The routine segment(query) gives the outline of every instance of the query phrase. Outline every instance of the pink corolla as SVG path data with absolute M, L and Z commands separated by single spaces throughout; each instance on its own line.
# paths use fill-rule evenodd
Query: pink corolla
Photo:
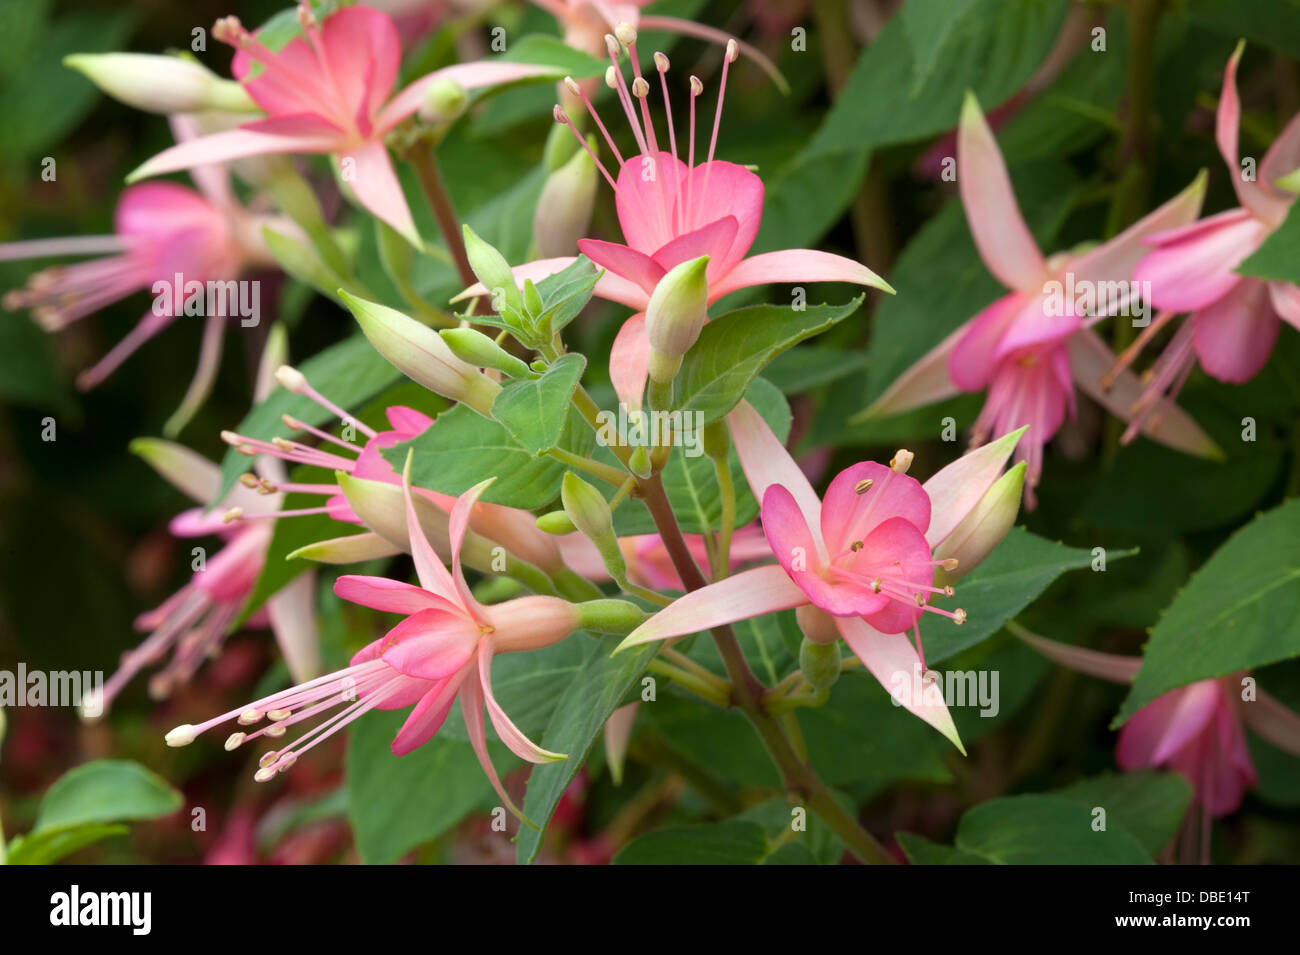
M 800 607 L 806 636 L 820 643 L 842 638 L 895 699 L 961 747 L 952 718 L 940 696 L 906 692 L 917 669 L 925 670 L 918 623 L 923 612 L 941 615 L 961 625 L 966 612 L 940 608 L 932 602 L 955 594 L 950 584 L 936 585 L 936 570 L 968 572 L 986 556 L 1011 527 L 1018 509 L 1022 466 L 1003 476 L 1001 472 L 1020 435 L 1015 432 L 950 464 L 923 485 L 907 473 L 912 455 L 901 449 L 888 466 L 866 461 L 844 470 L 834 478 L 821 499 L 775 435 L 753 408 L 743 403 L 728 416 L 735 443 L 749 485 L 762 503 L 762 528 L 777 563 L 742 572 L 683 596 L 632 632 L 619 649 L 686 634 L 772 612 Z
M 259 729 L 235 732 L 225 741 L 228 750 L 262 737 L 281 738 L 291 726 L 341 706 L 343 710 L 321 722 L 286 747 L 266 753 L 254 778 L 263 782 L 288 769 L 303 754 L 371 709 L 413 709 L 391 745 L 394 755 L 408 754 L 435 736 L 459 696 L 469 739 L 490 781 L 510 811 L 520 815 L 502 785 L 487 751 L 484 709 L 502 742 L 515 754 L 532 763 L 546 763 L 567 757 L 539 747 L 521 732 L 497 702 L 491 685 L 491 663 L 497 654 L 541 649 L 559 642 L 582 626 L 578 607 L 556 597 L 528 596 L 493 605 L 481 605 L 468 588 L 459 553 L 476 500 L 491 481 L 483 482 L 459 497 L 450 516 L 451 573 L 427 539 L 416 516 L 408 459 L 403 484 L 410 548 L 420 585 L 378 577 L 347 575 L 337 579 L 334 592 L 347 601 L 405 617 L 385 635 L 357 653 L 347 668 L 266 697 L 197 725 L 180 725 L 166 736 L 170 746 L 186 745 L 202 732 L 235 719 L 244 728 L 262 724 Z
M 231 15 L 215 23 L 212 36 L 237 48 L 231 71 L 243 83 L 250 97 L 267 113 L 265 118 L 170 148 L 145 163 L 128 178 L 133 180 L 209 163 L 219 163 L 251 156 L 281 153 L 331 154 L 337 158 L 341 175 L 362 206 L 417 245 L 421 243 L 385 143 L 385 137 L 420 108 L 431 86 L 445 79 L 467 90 L 553 74 L 552 68 L 520 63 L 482 62 L 459 64 L 435 70 L 391 96 L 401 63 L 400 37 L 392 20 L 386 13 L 364 6 L 343 7 L 320 23 L 306 0 L 298 7 L 303 33 L 273 52 Z
M 0 261 L 104 253 L 104 257 L 74 265 L 53 267 L 32 275 L 25 288 L 8 292 L 2 301 L 7 310 L 31 309 L 35 320 L 50 332 L 61 330 L 78 320 L 139 291 L 151 292 L 155 300 L 134 329 L 93 367 L 81 372 L 76 381 L 82 391 L 95 387 L 121 366 L 140 346 L 187 313 L 186 303 L 196 282 L 203 289 L 212 281 L 226 286 L 250 269 L 275 265 L 261 238 L 261 224 L 268 221 L 245 210 L 234 197 L 226 172 L 221 167 L 203 165 L 192 170 L 198 191 L 170 182 L 139 184 L 125 189 L 116 205 L 113 235 L 24 241 L 0 245 Z M 207 315 L 197 370 L 182 404 L 166 426 L 167 433 L 176 433 L 189 419 L 209 393 L 220 361 L 223 334 L 239 303 L 235 300 Z M 191 118 L 177 116 L 170 121 L 180 144 L 193 141 L 198 129 Z
M 625 23 L 605 38 L 612 63 L 609 77 L 635 138 L 637 154 L 624 157 L 581 86 L 566 79 L 571 92 L 584 102 L 620 169 L 616 180 L 592 150 L 591 157 L 614 191 L 618 217 L 626 244 L 588 238 L 578 242 L 579 250 L 605 271 L 594 288 L 597 296 L 632 307 L 637 312 L 623 324 L 610 353 L 610 376 L 622 402 L 639 405 L 648 374 L 650 355 L 645 310 L 660 279 L 675 266 L 707 255 L 707 299 L 710 303 L 738 289 L 773 283 L 831 281 L 848 282 L 889 290 L 886 283 L 863 265 L 848 258 L 816 250 L 788 250 L 748 256 L 761 222 L 764 193 L 763 180 L 744 166 L 714 159 L 729 66 L 738 54 L 734 44 L 728 45 L 706 161 L 695 164 L 695 110 L 704 86 L 693 76 L 690 85 L 690 122 L 685 145 L 686 161 L 682 162 L 669 104 L 667 56 L 655 55 L 667 120 L 668 151 L 661 149 L 649 109 L 650 86 L 638 63 L 635 30 Z M 564 257 L 533 261 L 512 270 L 517 280 L 539 280 L 568 266 L 575 259 Z M 629 87 L 618 65 L 625 44 L 635 78 Z M 556 107 L 556 119 L 569 124 L 585 148 L 590 148 L 561 108 Z M 462 295 L 485 293 L 480 284 Z
M 220 467 L 185 447 L 161 440 L 139 439 L 132 447 L 168 481 L 201 505 L 178 514 L 168 528 L 178 538 L 220 537 L 224 545 L 209 557 L 196 547 L 192 580 L 160 605 L 136 618 L 136 628 L 148 634 L 140 645 L 122 655 L 118 668 L 105 682 L 101 693 L 82 707 L 88 717 L 100 716 L 135 675 L 171 654 L 170 661 L 149 680 L 149 692 L 160 699 L 192 676 L 204 661 L 219 653 L 232 626 L 246 606 L 264 566 L 272 529 L 266 522 L 232 526 L 223 522 L 220 509 L 233 506 L 255 513 L 270 513 L 280 508 L 280 494 L 261 495 L 239 485 L 219 501 Z M 319 665 L 315 620 L 315 575 L 307 572 L 279 591 L 248 622 L 249 626 L 271 626 L 291 673 L 302 680 L 314 675 Z M 267 462 L 266 473 L 278 478 L 277 462 Z
M 861 417 L 892 414 L 968 392 L 987 390 L 987 399 L 974 427 L 973 443 L 1028 425 L 1016 458 L 1027 461 L 1026 504 L 1035 506 L 1033 490 L 1041 478 L 1044 446 L 1075 411 L 1077 387 L 1125 420 L 1141 386 L 1135 377 L 1125 372 L 1106 388 L 1100 382 L 1115 358 L 1092 326 L 1100 320 L 1138 308 L 1129 280 L 1146 237 L 1195 219 L 1204 193 L 1204 177 L 1110 241 L 1081 252 L 1067 252 L 1044 258 L 1021 215 L 1004 162 L 992 132 L 972 94 L 967 97 L 958 132 L 958 179 L 963 206 L 978 252 L 991 273 L 1011 291 L 957 329 L 891 385 Z M 1186 414 L 1171 406 L 1161 420 L 1148 422 L 1143 430 L 1154 439 L 1192 454 L 1213 455 L 1214 444 Z
M 1240 675 L 1198 681 L 1165 693 L 1137 711 L 1121 728 L 1116 747 L 1116 762 L 1126 771 L 1165 767 L 1184 776 L 1193 787 L 1193 803 L 1202 810 L 1205 821 L 1230 815 L 1240 807 L 1246 790 L 1257 784 L 1257 776 L 1243 729 L 1243 723 L 1276 747 L 1300 757 L 1300 716 L 1258 687 L 1252 687 L 1253 696 L 1244 695 Z M 1017 626 L 1011 631 L 1047 658 L 1082 673 L 1120 684 L 1132 683 L 1139 669 L 1141 658 L 1111 654 L 1060 643 L 1033 634 Z M 1208 856 L 1208 832 L 1202 832 L 1202 853 Z
M 1179 328 L 1151 370 L 1151 380 L 1135 409 L 1142 418 L 1165 396 L 1174 397 L 1196 363 L 1220 382 L 1243 383 L 1259 372 L 1271 354 L 1283 319 L 1300 330 L 1300 286 L 1238 274 L 1236 269 L 1283 222 L 1296 196 L 1276 185 L 1276 180 L 1300 167 L 1300 114 L 1293 118 L 1260 161 L 1257 176 L 1249 176 L 1237 158 L 1241 106 L 1235 81 L 1242 50 L 1240 46 L 1227 63 L 1217 114 L 1216 139 L 1241 206 L 1146 238 L 1146 245 L 1156 247 L 1135 266 L 1134 279 L 1150 286 L 1152 303 L 1162 312 L 1123 359 L 1125 366 L 1154 334 L 1178 313 L 1190 313 L 1190 319 Z

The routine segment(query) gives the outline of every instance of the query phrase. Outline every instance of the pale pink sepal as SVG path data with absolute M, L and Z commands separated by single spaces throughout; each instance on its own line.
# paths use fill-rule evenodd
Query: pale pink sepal
M 1247 725 L 1260 736 L 1275 746 L 1300 757 L 1300 715 L 1283 704 L 1274 697 L 1257 688 L 1255 701 L 1241 703 L 1240 711 Z
M 1017 625 L 1008 625 L 1008 631 L 1049 659 L 1078 672 L 1116 683 L 1131 684 L 1141 665 L 1141 658 L 1111 654 L 1058 642 L 1034 634 Z
M 963 455 L 932 476 L 923 486 L 931 502 L 931 518 L 926 534 L 927 541 L 934 547 L 944 540 L 968 515 L 998 478 L 1018 443 L 1027 430 L 1027 426 L 1018 429 Z
M 310 571 L 301 574 L 267 600 L 267 608 L 272 630 L 294 683 L 301 683 L 321 675 L 321 657 L 318 636 L 316 609 L 317 575 Z

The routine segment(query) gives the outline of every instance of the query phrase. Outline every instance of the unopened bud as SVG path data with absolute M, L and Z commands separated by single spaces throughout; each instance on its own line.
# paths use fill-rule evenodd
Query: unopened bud
M 561 497 L 565 511 L 575 527 L 595 545 L 612 577 L 617 581 L 625 579 L 627 568 L 613 525 L 612 511 L 604 496 L 593 486 L 572 472 L 567 472 L 562 480 Z
M 839 679 L 841 664 L 841 653 L 838 641 L 827 643 L 814 642 L 805 638 L 801 645 L 799 657 L 801 670 L 804 681 L 813 688 L 819 690 L 828 689 Z
M 442 396 L 458 401 L 487 417 L 500 387 L 478 369 L 456 357 L 437 332 L 425 325 L 391 308 L 362 299 L 340 289 L 338 294 L 353 314 L 366 337 L 381 355 L 415 382 Z
M 530 376 L 529 366 L 520 359 L 506 351 L 490 337 L 472 328 L 463 327 L 441 330 L 439 334 L 455 356 L 472 365 L 498 370 L 513 378 L 525 378 Z
M 491 296 L 502 295 L 505 303 L 516 310 L 523 311 L 523 301 L 508 262 L 496 248 L 479 237 L 469 226 L 465 225 L 463 229 L 466 251 L 472 270 Z
M 539 516 L 536 520 L 536 526 L 541 530 L 549 534 L 560 536 L 575 532 L 577 528 L 567 513 L 561 509 Z
M 935 572 L 933 585 L 942 587 L 960 578 L 977 567 L 1001 542 L 1014 524 L 1019 512 L 1026 469 L 1026 462 L 1018 463 L 993 483 L 965 517 L 935 548 L 934 558 L 943 562 Z
M 161 114 L 192 113 L 214 110 L 238 112 L 254 112 L 258 108 L 239 82 L 223 79 L 195 60 L 174 56 L 132 53 L 107 53 L 103 54 L 75 54 L 63 58 L 64 65 L 81 72 L 106 94 L 134 108 Z
M 708 283 L 706 273 L 710 257 L 702 256 L 676 266 L 660 279 L 646 307 L 646 329 L 651 349 L 649 372 L 651 380 L 661 383 L 671 382 L 680 367 L 682 358 L 698 338 L 707 318 Z
M 548 176 L 539 198 L 533 222 L 533 235 L 540 257 L 549 258 L 574 254 L 577 243 L 586 233 L 592 214 L 598 183 L 595 165 L 586 150 L 581 148 L 562 165 Z
M 468 104 L 468 96 L 463 86 L 455 81 L 445 77 L 434 81 L 427 89 L 423 101 L 418 110 L 419 119 L 426 124 L 444 124 L 455 120 L 463 114 Z

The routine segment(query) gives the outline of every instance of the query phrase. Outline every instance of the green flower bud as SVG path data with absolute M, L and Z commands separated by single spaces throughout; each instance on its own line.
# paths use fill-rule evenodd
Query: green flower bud
M 424 99 L 418 110 L 419 119 L 429 125 L 450 123 L 462 115 L 468 104 L 468 97 L 464 88 L 456 81 L 446 78 L 442 78 L 433 82 L 425 93 Z
M 469 226 L 465 225 L 463 230 L 466 249 L 472 270 L 494 300 L 500 300 L 518 312 L 524 312 L 524 303 L 508 263 L 498 250 L 478 236 Z
M 75 54 L 63 58 L 64 65 L 81 72 L 109 96 L 138 109 L 161 114 L 192 113 L 213 110 L 240 112 L 257 111 L 257 105 L 238 82 L 221 78 L 194 59 L 175 56 L 116 52 L 101 54 Z
M 680 367 L 682 358 L 698 338 L 707 317 L 707 299 L 708 289 L 706 273 L 709 257 L 702 256 L 676 266 L 660 279 L 646 308 L 646 328 L 651 348 L 649 374 L 653 381 L 664 383 L 672 381 Z
M 575 604 L 579 617 L 579 626 L 583 629 L 598 633 L 623 635 L 629 633 L 648 619 L 649 615 L 643 610 L 630 602 L 614 599 L 601 599 Z
M 513 378 L 530 378 L 530 368 L 525 362 L 506 351 L 490 337 L 472 328 L 462 327 L 442 330 L 438 333 L 455 356 L 472 365 L 498 370 Z
M 568 514 L 564 510 L 548 512 L 536 519 L 536 525 L 541 531 L 559 536 L 575 532 L 576 528 Z
M 829 689 L 839 679 L 841 664 L 841 653 L 838 641 L 830 643 L 816 643 L 805 638 L 802 643 L 799 656 L 801 672 L 805 681 L 813 688 L 819 690 Z
M 598 183 L 595 165 L 585 149 L 579 149 L 565 164 L 548 176 L 539 198 L 533 222 L 534 242 L 541 257 L 556 257 L 574 254 L 577 242 L 586 234 L 594 204 Z
M 562 482 L 561 497 L 565 511 L 575 527 L 595 545 L 612 577 L 617 581 L 625 580 L 627 568 L 614 528 L 611 508 L 601 493 L 593 486 L 572 472 L 566 472 Z

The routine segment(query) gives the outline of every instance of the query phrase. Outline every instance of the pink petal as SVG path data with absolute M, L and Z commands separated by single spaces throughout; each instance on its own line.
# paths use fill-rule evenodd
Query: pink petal
M 960 194 L 972 235 L 982 258 L 991 273 L 1007 288 L 1036 294 L 1048 276 L 1045 262 L 1020 212 L 1003 158 L 996 141 L 973 95 L 968 93 L 962 112 L 958 132 L 958 177 Z
M 413 82 L 394 96 L 380 112 L 375 122 L 375 131 L 382 136 L 404 119 L 417 111 L 423 102 L 429 87 L 442 79 L 448 79 L 468 90 L 517 82 L 521 80 L 552 75 L 559 77 L 554 67 L 498 61 L 480 61 L 452 65 L 434 71 Z
M 404 406 L 389 406 L 384 412 L 392 428 L 405 440 L 409 440 L 421 434 L 433 424 L 434 419 L 414 409 Z
M 868 580 L 875 578 L 891 583 L 898 589 L 933 586 L 933 569 L 930 546 L 917 527 L 902 517 L 894 517 L 880 523 L 864 539 L 863 546 L 848 563 L 849 569 Z M 872 628 L 886 634 L 902 633 L 914 627 L 922 612 L 914 600 L 887 598 L 878 609 L 863 612 L 862 616 Z M 925 595 L 926 591 L 913 591 Z
M 421 243 L 410 210 L 390 158 L 387 147 L 381 141 L 371 141 L 357 148 L 340 153 L 338 158 L 342 169 L 347 170 L 349 162 L 353 165 L 351 178 L 344 177 L 360 204 L 418 247 Z
M 1158 310 L 1193 311 L 1216 301 L 1233 288 L 1243 278 L 1233 270 L 1263 241 L 1267 229 L 1245 210 L 1231 210 L 1208 218 L 1193 226 L 1152 237 L 1148 242 L 1158 246 L 1137 263 L 1133 274 L 1134 281 L 1149 283 L 1151 304 Z
M 947 368 L 949 376 L 958 389 L 970 392 L 982 390 L 987 386 L 996 364 L 996 353 L 998 345 L 1016 319 L 1025 312 L 1042 317 L 1040 299 L 1018 292 L 1014 292 L 991 303 L 965 325 L 960 336 L 950 352 Z
M 751 491 L 759 502 L 763 500 L 770 485 L 780 485 L 790 493 L 802 512 L 805 523 L 812 529 L 817 542 L 819 563 L 824 563 L 827 559 L 820 531 L 822 503 L 804 473 L 756 410 L 747 402 L 742 401 L 728 416 L 733 440 Z
M 458 497 L 450 514 L 449 525 L 449 536 L 454 580 L 460 597 L 461 605 L 467 609 L 472 616 L 479 616 L 483 609 L 471 592 L 464 577 L 460 554 L 472 514 L 480 496 L 496 478 L 489 478 L 464 492 Z
M 396 26 L 387 14 L 369 7 L 358 6 L 341 8 L 326 19 L 321 29 L 321 39 L 328 70 L 347 113 L 368 125 L 392 91 L 401 63 L 401 43 Z M 373 132 L 362 125 L 362 133 Z
M 312 113 L 272 117 L 170 147 L 146 162 L 128 176 L 128 182 L 199 165 L 225 162 L 257 155 L 288 153 L 328 153 L 344 147 L 344 137 L 339 129 Z
M 649 256 L 673 240 L 678 233 L 673 220 L 674 205 L 686 172 L 685 164 L 668 153 L 661 152 L 654 156 L 636 156 L 627 160 L 619 170 L 616 186 L 616 208 L 623 235 L 629 246 Z
M 408 454 L 402 480 L 405 505 L 405 515 L 411 552 L 421 586 L 424 590 L 449 601 L 456 602 L 460 599 L 455 583 L 429 541 L 419 521 L 414 505 L 410 480 L 410 472 L 412 456 Z M 451 548 L 453 552 L 459 549 L 453 542 Z M 468 607 L 462 607 L 466 613 L 470 612 Z
M 1268 283 L 1271 303 L 1278 315 L 1300 331 L 1300 288 L 1293 284 L 1277 281 Z
M 663 273 L 682 263 L 706 255 L 710 256 L 706 277 L 712 281 L 726 272 L 728 254 L 737 233 L 738 223 L 735 217 L 728 215 L 712 223 L 678 237 L 655 252 L 653 261 Z M 652 286 L 648 291 L 654 292 Z
M 486 734 L 483 716 L 483 691 L 477 676 L 471 673 L 463 684 L 460 696 L 462 711 L 469 739 L 482 768 L 505 806 L 513 814 L 522 819 L 523 815 L 507 794 L 492 763 L 487 749 Z
M 1196 351 L 1202 367 L 1209 374 L 1221 381 L 1236 383 L 1248 381 L 1263 367 L 1272 351 L 1280 326 L 1277 315 L 1272 311 L 1265 283 L 1257 279 L 1243 278 L 1233 289 L 1220 299 L 1196 312 L 1193 317 Z
M 479 626 L 459 612 L 438 608 L 422 610 L 408 617 L 388 632 L 383 642 L 386 646 L 382 653 L 383 661 L 405 676 L 426 680 L 442 679 L 462 667 L 474 653 L 481 635 Z
M 1300 114 L 1296 114 L 1288 123 L 1269 148 L 1260 163 L 1258 173 L 1259 184 L 1263 190 L 1289 205 L 1294 198 L 1292 194 L 1279 190 L 1273 185 L 1274 181 L 1300 168 Z
M 1157 766 L 1168 760 L 1210 724 L 1220 699 L 1219 688 L 1214 680 L 1206 680 L 1167 693 L 1143 707 L 1133 715 L 1120 731 L 1116 754 L 1118 764 L 1127 771 Z
M 892 288 L 886 282 L 865 266 L 851 259 L 830 253 L 813 250 L 796 249 L 762 253 L 740 261 L 715 282 L 710 282 L 709 298 L 711 302 L 739 289 L 774 283 L 846 282 L 893 292 Z
M 760 226 L 764 196 L 764 185 L 759 176 L 742 166 L 733 163 L 715 160 L 697 165 L 684 176 L 676 204 L 677 218 L 676 235 L 681 236 L 695 232 L 728 217 L 736 219 L 736 231 L 726 242 L 717 244 L 709 254 L 716 257 L 717 274 L 724 274 L 742 260 L 752 245 Z M 710 275 L 712 279 L 715 262 L 710 262 Z M 705 251 L 680 259 L 694 258 Z
M 840 633 L 858 658 L 896 701 L 944 735 L 964 754 L 964 749 L 941 693 L 937 695 L 915 692 L 914 684 L 924 669 L 913 645 L 904 634 L 882 634 L 861 619 L 849 617 L 839 617 L 834 619 Z
M 1285 204 L 1276 197 L 1260 188 L 1259 182 L 1245 180 L 1242 175 L 1243 169 L 1239 162 L 1238 145 L 1241 106 L 1236 84 L 1236 72 L 1244 47 L 1244 43 L 1238 45 L 1225 68 L 1223 84 L 1216 117 L 1216 141 L 1241 205 L 1266 221 L 1279 221 L 1285 214 Z
M 816 540 L 791 494 L 781 485 L 770 485 L 765 493 L 762 502 L 763 531 L 780 565 L 813 604 L 830 614 L 840 616 L 852 616 L 880 610 L 889 601 L 888 597 L 876 593 L 865 583 L 833 582 L 824 576 L 827 569 L 819 560 Z
M 465 671 L 460 671 L 436 683 L 422 695 L 391 744 L 391 751 L 396 756 L 402 756 L 422 746 L 434 737 L 445 721 L 459 689 L 465 678 Z
M 191 167 L 190 176 L 206 199 L 218 206 L 225 208 L 233 208 L 237 201 L 230 187 L 230 177 L 227 168 L 221 164 L 210 164 Z M 201 134 L 198 123 L 191 114 L 174 114 L 168 117 L 170 127 L 177 142 L 186 142 L 198 138 Z
M 409 583 L 376 576 L 344 575 L 336 579 L 333 590 L 336 595 L 346 601 L 385 612 L 412 615 L 427 609 L 454 611 L 459 609 L 456 605 L 441 597 Z
M 1028 644 L 1048 659 L 1081 673 L 1120 684 L 1132 683 L 1141 665 L 1141 658 L 1116 655 L 1062 643 L 1041 637 L 1016 626 L 1008 629 L 1019 639 Z
M 931 516 L 931 499 L 918 481 L 908 475 L 894 473 L 889 467 L 875 462 L 862 462 L 840 472 L 831 482 L 823 499 L 820 526 L 829 556 L 832 560 L 848 551 L 854 542 L 862 540 L 878 525 L 892 518 L 900 517 L 910 522 L 922 534 L 929 527 Z M 868 480 L 873 484 L 863 493 L 859 494 L 856 489 L 860 483 Z
M 649 256 L 626 246 L 601 240 L 581 239 L 578 243 L 578 249 L 597 266 L 606 269 L 608 274 L 613 274 L 634 284 L 649 297 L 666 270 Z
M 656 614 L 631 633 L 620 645 L 616 652 L 654 641 L 699 632 L 717 626 L 807 604 L 809 599 L 780 566 L 769 565 L 742 572 L 687 594 Z
M 621 327 L 611 347 L 609 359 L 610 378 L 620 401 L 631 408 L 639 408 L 647 379 L 650 348 L 645 326 L 645 313 L 639 313 L 628 318 Z
M 516 755 L 529 762 L 543 764 L 567 758 L 567 754 L 554 753 L 535 744 L 522 733 L 498 704 L 492 691 L 490 673 L 493 656 L 493 644 L 490 638 L 480 642 L 478 654 L 478 672 L 488 715 L 502 742 Z

